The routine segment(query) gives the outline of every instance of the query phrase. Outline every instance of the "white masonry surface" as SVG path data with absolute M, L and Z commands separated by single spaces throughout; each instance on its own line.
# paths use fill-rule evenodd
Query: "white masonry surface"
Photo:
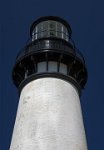
M 24 87 L 21 93 L 16 120 L 14 128 L 12 140 L 10 148 L 10 150 L 87 150 L 87 147 L 85 133 L 84 129 L 81 109 L 79 96 L 76 88 L 71 84 L 67 82 L 60 79 L 54 78 L 42 78 L 30 82 Z

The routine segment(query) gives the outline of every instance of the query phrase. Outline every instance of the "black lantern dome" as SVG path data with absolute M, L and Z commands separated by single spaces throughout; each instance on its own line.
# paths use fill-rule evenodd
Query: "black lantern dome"
M 47 77 L 53 77 L 62 79 L 70 82 L 76 86 L 79 91 L 84 88 L 85 85 L 87 80 L 87 72 L 84 59 L 81 53 L 77 50 L 76 49 L 70 41 L 71 37 L 72 31 L 68 23 L 64 20 L 58 17 L 50 16 L 46 17 L 42 17 L 33 23 L 30 29 L 31 43 L 25 46 L 23 50 L 17 56 L 15 65 L 13 69 L 13 79 L 14 83 L 19 89 L 20 90 L 28 83 L 33 80 L 40 78 Z

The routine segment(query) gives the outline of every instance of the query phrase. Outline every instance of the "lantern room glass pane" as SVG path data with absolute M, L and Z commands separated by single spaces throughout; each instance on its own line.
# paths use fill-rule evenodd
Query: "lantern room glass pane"
M 65 64 L 61 63 L 60 64 L 59 72 L 65 74 L 67 74 L 67 66 Z
M 61 23 L 56 21 L 49 20 L 49 21 L 40 22 L 34 29 L 32 35 L 32 41 L 36 40 L 37 39 L 48 37 L 54 37 L 63 39 L 67 41 L 69 40 L 69 36 L 67 28 Z
M 37 65 L 37 71 L 38 73 L 42 72 L 46 72 L 46 62 L 39 62 Z
M 48 71 L 51 72 L 57 72 L 57 62 L 51 61 L 49 61 L 48 66 Z

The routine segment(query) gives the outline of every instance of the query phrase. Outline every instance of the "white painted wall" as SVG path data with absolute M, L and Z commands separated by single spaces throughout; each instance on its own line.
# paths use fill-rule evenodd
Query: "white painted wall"
M 85 135 L 81 110 L 79 97 L 76 88 L 69 83 L 60 79 L 52 78 L 43 78 L 32 81 L 23 88 L 20 98 L 17 115 L 13 134 L 10 150 L 87 150 L 86 140 Z

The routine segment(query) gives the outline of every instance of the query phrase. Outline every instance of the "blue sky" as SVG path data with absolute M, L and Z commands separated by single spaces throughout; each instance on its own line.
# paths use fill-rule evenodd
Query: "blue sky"
M 104 148 L 104 89 L 104 43 L 104 1 L 102 0 L 96 1 L 98 0 L 86 0 L 88 1 L 80 0 L 43 0 L 45 1 L 39 0 L 8 0 L 10 1 L 3 0 L 0 5 L 1 6 L 0 11 L 1 11 L 0 16 L 0 62 L 1 70 L 0 77 L 1 75 L 0 82 L 0 150 L 8 150 L 10 144 L 15 118 L 18 102 L 19 98 L 17 89 L 15 87 L 12 82 L 11 74 L 13 66 L 15 62 L 15 58 L 20 49 L 24 47 L 29 37 L 29 29 L 32 22 L 38 18 L 42 16 L 54 15 L 61 17 L 69 22 L 73 31 L 72 38 L 75 42 L 79 50 L 83 53 L 86 63 L 88 70 L 88 75 L 89 75 L 87 84 L 82 94 L 81 101 L 86 132 L 89 150 L 103 150 Z

